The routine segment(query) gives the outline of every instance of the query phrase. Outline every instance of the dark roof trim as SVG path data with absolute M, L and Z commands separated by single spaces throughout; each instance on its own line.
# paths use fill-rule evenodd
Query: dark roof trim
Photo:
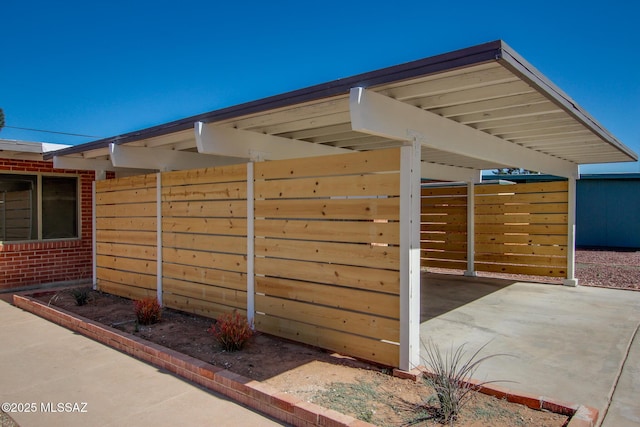
M 278 108 L 321 99 L 348 93 L 353 86 L 370 87 L 450 70 L 457 68 L 496 60 L 500 58 L 503 42 L 499 40 L 475 46 L 378 70 L 357 75 L 253 101 L 193 116 L 148 128 L 75 146 L 48 154 L 46 158 L 51 158 L 55 155 L 67 155 L 107 147 L 110 143 L 121 144 L 164 135 L 192 128 L 197 121 L 210 122 L 215 122 Z

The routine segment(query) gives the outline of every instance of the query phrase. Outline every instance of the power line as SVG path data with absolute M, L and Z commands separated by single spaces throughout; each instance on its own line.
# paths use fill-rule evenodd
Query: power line
M 12 126 L 6 126 L 5 124 L 4 128 L 8 128 L 22 130 L 23 130 L 46 133 L 58 134 L 62 135 L 73 136 L 91 138 L 95 138 L 99 139 L 104 137 L 90 135 L 79 134 L 73 133 L 62 132 L 56 131 L 44 130 L 29 128 L 20 127 Z

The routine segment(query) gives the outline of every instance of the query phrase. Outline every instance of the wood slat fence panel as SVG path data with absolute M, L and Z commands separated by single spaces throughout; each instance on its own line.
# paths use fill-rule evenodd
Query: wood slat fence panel
M 97 288 L 103 291 L 133 299 L 156 296 L 156 292 L 157 252 L 156 254 L 157 230 L 156 174 L 145 175 L 100 181 L 96 181 L 96 260 Z
M 247 299 L 247 199 L 247 183 L 246 164 L 221 167 L 162 173 L 162 189 L 163 301 L 166 306 L 210 317 L 234 310 L 246 315 Z
M 540 183 L 529 183 L 510 185 L 484 185 L 476 186 L 476 209 L 475 213 L 476 229 L 476 270 L 484 271 L 557 277 L 566 277 L 567 256 L 568 210 L 568 185 L 566 181 Z
M 421 266 L 426 267 L 432 267 L 456 269 L 465 269 L 467 257 L 467 188 L 463 186 L 447 186 L 445 187 L 423 187 L 421 191 Z
M 560 277 L 566 277 L 568 218 L 568 186 L 566 181 L 518 184 L 512 185 L 475 185 L 475 270 L 480 271 Z M 466 270 L 467 252 L 466 236 L 467 222 L 466 186 L 446 186 L 442 187 L 427 187 L 422 189 L 422 208 L 421 241 L 422 266 Z
M 317 158 L 255 163 L 255 218 L 256 326 L 258 330 L 396 367 L 399 360 L 399 193 L 400 149 L 387 150 Z

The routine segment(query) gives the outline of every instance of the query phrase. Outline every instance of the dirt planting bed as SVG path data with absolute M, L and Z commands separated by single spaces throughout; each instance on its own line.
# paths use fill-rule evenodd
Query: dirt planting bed
M 418 421 L 428 415 L 437 405 L 433 398 L 434 391 L 423 380 L 415 381 L 393 377 L 389 369 L 263 334 L 256 334 L 245 348 L 238 352 L 224 352 L 208 331 L 213 320 L 165 308 L 161 322 L 148 326 L 136 325 L 132 301 L 90 290 L 89 301 L 85 306 L 77 306 L 71 290 L 67 289 L 52 293 L 34 294 L 36 298 L 48 305 L 53 305 L 175 350 L 211 364 L 262 382 L 294 396 L 380 426 L 420 425 L 427 426 L 442 425 L 433 419 Z M 474 393 L 455 426 L 564 426 L 568 420 L 567 416 L 531 409 L 523 405 L 512 403 L 479 393 Z M 430 404 L 425 407 L 423 402 L 431 398 Z

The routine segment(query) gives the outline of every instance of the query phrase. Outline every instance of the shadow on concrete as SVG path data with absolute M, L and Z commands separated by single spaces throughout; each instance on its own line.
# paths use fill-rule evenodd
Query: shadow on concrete
M 433 273 L 423 272 L 421 276 L 421 323 L 439 316 L 505 288 L 517 282 L 516 280 L 481 277 L 468 277 L 461 275 Z

